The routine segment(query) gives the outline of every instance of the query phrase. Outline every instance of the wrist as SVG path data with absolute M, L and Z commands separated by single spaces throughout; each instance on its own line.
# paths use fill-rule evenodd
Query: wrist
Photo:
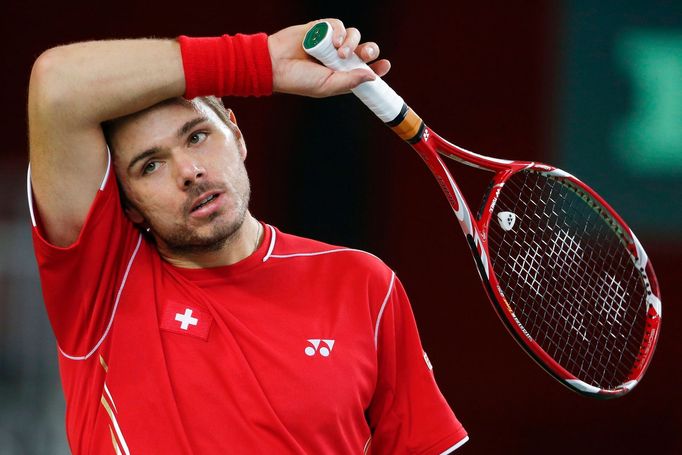
M 272 94 L 272 64 L 268 47 L 268 38 L 266 34 L 260 33 L 253 35 L 242 35 L 202 38 L 178 37 L 182 56 L 185 79 L 185 98 L 190 99 L 199 96 L 213 95 L 218 96 L 260 96 Z

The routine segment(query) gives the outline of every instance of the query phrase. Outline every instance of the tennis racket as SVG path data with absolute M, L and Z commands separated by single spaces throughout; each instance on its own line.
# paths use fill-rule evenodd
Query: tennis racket
M 526 161 L 510 161 L 476 154 L 452 144 L 438 135 L 379 77 L 356 88 L 352 92 L 377 116 L 420 155 L 438 182 L 458 220 L 470 247 L 485 290 L 504 325 L 530 356 L 552 376 L 571 389 L 583 395 L 601 398 L 619 397 L 631 391 L 641 379 L 651 360 L 660 330 L 662 309 L 659 290 L 653 268 L 641 244 L 619 215 L 593 190 L 569 173 L 549 165 Z M 328 22 L 319 22 L 309 30 L 303 41 L 305 51 L 331 69 L 345 71 L 357 68 L 369 68 L 355 55 L 341 60 L 332 42 L 332 28 Z M 493 172 L 494 176 L 478 213 L 474 216 L 441 156 L 475 168 Z

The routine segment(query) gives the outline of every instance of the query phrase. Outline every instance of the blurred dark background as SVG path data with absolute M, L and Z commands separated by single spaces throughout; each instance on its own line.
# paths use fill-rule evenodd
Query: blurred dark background
M 471 440 L 457 454 L 682 454 L 681 319 L 679 281 L 682 244 L 682 5 L 679 0 L 539 1 L 346 1 L 329 8 L 316 1 L 278 2 L 137 2 L 125 0 L 117 2 L 77 2 L 5 1 L 0 8 L 3 89 L 0 94 L 3 110 L 0 166 L 0 454 L 65 454 L 62 402 L 53 337 L 44 313 L 30 238 L 30 221 L 26 205 L 26 92 L 32 62 L 46 48 L 74 41 L 112 38 L 268 32 L 321 17 L 338 17 L 361 30 L 365 40 L 377 41 L 394 66 L 386 79 L 437 132 L 469 149 L 498 157 L 545 161 L 559 166 L 587 181 L 620 211 L 644 244 L 655 266 L 663 292 L 664 322 L 658 350 L 643 381 L 629 396 L 613 401 L 594 401 L 569 392 L 540 370 L 508 336 L 487 301 L 462 234 L 442 194 L 420 159 L 352 96 L 318 100 L 281 95 L 257 99 L 225 99 L 235 109 L 248 146 L 254 215 L 289 232 L 366 250 L 383 258 L 399 274 L 409 293 L 425 347 L 433 363 L 441 389 L 470 434 Z M 477 205 L 487 175 L 453 168 L 471 202 Z

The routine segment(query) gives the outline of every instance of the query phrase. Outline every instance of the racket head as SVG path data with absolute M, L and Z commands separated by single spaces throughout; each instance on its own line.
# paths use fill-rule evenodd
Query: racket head
M 550 374 L 570 389 L 583 395 L 599 398 L 619 397 L 631 391 L 643 376 L 650 362 L 659 336 L 662 312 L 660 294 L 653 267 L 641 244 L 620 216 L 590 187 L 565 171 L 541 163 L 495 159 L 474 153 L 449 143 L 424 124 L 412 146 L 425 161 L 445 193 L 467 239 L 489 298 L 505 326 L 530 356 Z M 495 176 L 477 214 L 473 214 L 440 156 L 447 157 L 476 168 L 494 172 Z
M 491 301 L 505 324 L 517 340 L 540 365 L 566 386 L 584 395 L 601 398 L 620 397 L 632 390 L 642 378 L 651 360 L 660 331 L 662 309 L 659 290 L 652 265 L 641 244 L 619 215 L 590 187 L 565 171 L 542 164 L 517 162 L 496 174 L 475 221 L 481 239 L 479 247 L 469 240 Z

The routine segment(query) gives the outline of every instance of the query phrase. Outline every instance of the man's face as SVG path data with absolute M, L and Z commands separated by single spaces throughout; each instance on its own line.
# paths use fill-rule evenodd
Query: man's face
M 249 202 L 249 182 L 244 163 L 246 151 L 241 135 L 234 125 L 230 128 L 206 105 L 198 101 L 176 100 L 161 104 L 117 122 L 111 136 L 116 174 L 127 199 L 127 214 L 133 222 L 150 228 L 160 249 L 177 254 L 218 250 L 243 223 Z

